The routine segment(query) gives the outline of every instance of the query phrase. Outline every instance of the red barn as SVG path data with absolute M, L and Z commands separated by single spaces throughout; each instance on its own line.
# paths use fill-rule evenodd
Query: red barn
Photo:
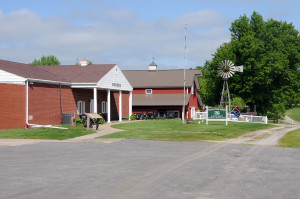
M 129 117 L 131 114 L 132 87 L 118 66 L 114 64 L 87 65 L 85 60 L 79 65 L 41 66 L 35 66 L 2 60 L 0 60 L 0 129 L 21 128 L 25 128 L 31 125 L 57 125 L 62 123 L 62 115 L 65 113 L 73 113 L 77 116 L 86 112 L 101 113 L 106 116 L 108 124 L 112 120 L 117 120 L 121 121 L 123 117 Z
M 157 66 L 153 61 L 149 66 L 149 70 L 134 70 L 122 71 L 132 86 L 133 88 L 133 96 L 132 105 L 133 113 L 154 113 L 162 115 L 167 115 L 171 114 L 180 119 L 182 115 L 183 103 L 185 106 L 185 118 L 195 118 L 195 113 L 200 109 L 203 104 L 200 95 L 196 92 L 200 88 L 198 79 L 202 74 L 201 70 L 186 70 L 185 81 L 185 92 L 184 89 L 184 70 L 157 70 Z

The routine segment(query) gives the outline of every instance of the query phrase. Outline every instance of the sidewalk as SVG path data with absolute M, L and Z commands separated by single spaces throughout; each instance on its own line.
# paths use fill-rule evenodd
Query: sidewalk
M 116 124 L 132 122 L 137 122 L 135 121 L 123 121 L 121 122 L 114 122 L 107 124 L 99 125 L 99 127 L 96 133 L 86 135 L 78 137 L 65 140 L 61 141 L 64 142 L 95 142 L 110 143 L 120 141 L 125 139 L 121 138 L 113 138 L 109 139 L 105 138 L 106 139 L 96 138 L 98 137 L 109 134 L 114 133 L 119 131 L 123 131 L 124 130 L 112 128 L 111 125 Z

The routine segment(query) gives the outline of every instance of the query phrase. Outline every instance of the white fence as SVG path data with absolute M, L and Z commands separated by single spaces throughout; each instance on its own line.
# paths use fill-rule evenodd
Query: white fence
M 227 117 L 228 121 L 241 122 L 259 123 L 263 123 L 266 124 L 268 123 L 268 119 L 267 116 L 262 116 L 244 115 L 240 115 L 240 116 L 238 119 L 235 115 L 231 114 L 227 114 Z M 196 112 L 196 120 L 206 120 L 207 118 L 207 112 Z

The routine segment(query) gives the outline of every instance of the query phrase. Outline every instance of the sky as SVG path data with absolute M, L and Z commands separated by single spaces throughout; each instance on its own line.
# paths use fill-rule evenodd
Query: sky
M 250 18 L 254 10 L 263 16 L 264 20 L 272 18 L 279 21 L 285 21 L 294 25 L 295 29 L 300 30 L 300 0 L 294 0 L 168 0 L 30 0 L 1 0 L 0 9 L 0 59 L 24 63 L 29 63 L 43 56 L 52 55 L 56 56 L 63 65 L 74 64 L 81 59 L 87 59 L 96 64 L 117 64 L 122 70 L 147 70 L 149 64 L 154 60 L 160 70 L 190 68 L 204 65 L 205 61 L 211 60 L 218 47 L 224 43 L 230 41 L 231 36 L 229 29 L 232 22 L 245 14 Z M 186 43 L 185 40 L 185 26 L 186 28 Z

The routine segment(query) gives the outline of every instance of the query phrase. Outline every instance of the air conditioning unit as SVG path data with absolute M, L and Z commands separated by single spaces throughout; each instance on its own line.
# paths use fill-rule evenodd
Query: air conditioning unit
M 75 114 L 73 113 L 62 113 L 62 124 L 71 124 L 72 127 L 75 123 Z

